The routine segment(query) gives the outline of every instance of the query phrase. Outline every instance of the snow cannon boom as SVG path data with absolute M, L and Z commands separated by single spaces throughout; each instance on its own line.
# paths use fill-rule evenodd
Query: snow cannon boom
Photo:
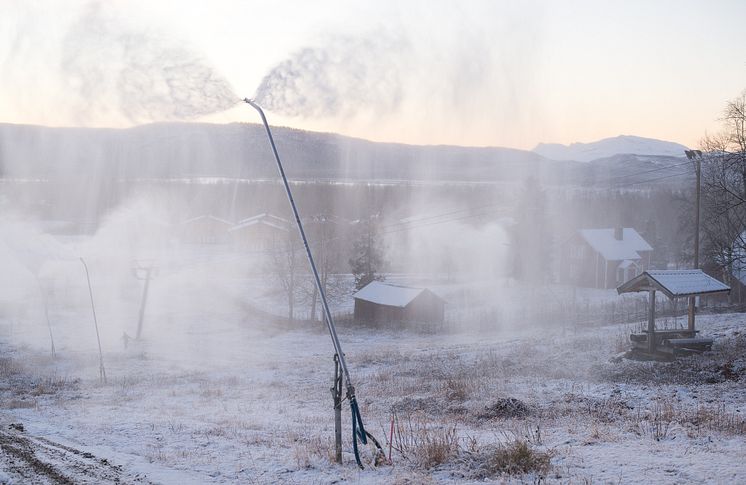
M 298 231 L 303 243 L 308 262 L 313 274 L 315 284 L 321 299 L 325 319 L 335 352 L 335 362 L 341 369 L 346 385 L 346 396 L 349 401 L 352 415 L 353 448 L 357 464 L 363 469 L 358 450 L 358 439 L 363 444 L 367 444 L 368 437 L 375 444 L 378 453 L 383 454 L 383 450 L 377 440 L 364 428 L 356 398 L 355 391 L 337 333 L 332 314 L 331 314 L 325 292 L 318 273 L 295 201 L 276 147 L 272 133 L 263 110 L 253 99 L 245 98 L 241 100 L 254 108 L 259 114 L 266 131 L 276 163 L 295 221 Z M 338 461 L 341 461 L 341 442 L 337 439 L 337 453 Z M 335 392 L 335 409 L 341 405 L 341 394 L 338 399 Z M 337 377 L 335 373 L 335 389 L 337 386 Z

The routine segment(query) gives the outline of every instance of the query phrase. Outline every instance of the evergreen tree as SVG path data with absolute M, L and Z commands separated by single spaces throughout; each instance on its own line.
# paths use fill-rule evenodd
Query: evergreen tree
M 513 267 L 513 276 L 517 279 L 534 283 L 547 283 L 552 273 L 552 245 L 551 230 L 546 211 L 546 195 L 536 179 L 531 177 L 526 180 L 522 192 L 518 198 L 518 203 L 515 209 L 515 223 L 511 232 L 511 240 Z
M 355 288 L 358 290 L 375 280 L 382 280 L 385 278 L 378 272 L 382 270 L 383 260 L 383 249 L 379 240 L 376 216 L 370 216 L 359 221 L 356 232 L 356 237 L 353 243 L 353 256 L 349 261 L 352 273 L 355 279 Z

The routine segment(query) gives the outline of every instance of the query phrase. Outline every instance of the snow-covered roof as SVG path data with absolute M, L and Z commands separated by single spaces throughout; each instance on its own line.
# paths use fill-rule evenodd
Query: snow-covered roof
M 234 225 L 229 221 L 225 220 L 212 215 L 201 215 L 196 217 L 191 218 L 182 222 L 184 225 L 196 222 L 204 219 L 211 220 L 222 223 L 228 225 Z
M 234 231 L 258 224 L 266 225 L 280 230 L 287 231 L 290 223 L 285 219 L 269 214 L 263 213 L 242 220 L 228 231 Z
M 307 216 L 302 219 L 304 224 L 312 224 L 316 223 L 321 224 L 326 223 L 339 224 L 343 221 L 340 217 L 333 215 L 321 214 L 316 215 Z
M 634 228 L 623 228 L 621 241 L 615 238 L 615 228 L 604 228 L 602 229 L 583 229 L 579 231 L 583 239 L 596 251 L 601 254 L 603 258 L 610 261 L 636 260 L 641 258 L 639 251 L 652 251 L 652 248 Z
M 703 272 L 700 268 L 691 270 L 654 270 L 646 271 L 634 278 L 626 282 L 617 288 L 618 294 L 633 292 L 656 290 L 661 291 L 670 298 L 676 298 L 716 293 L 729 292 L 730 287 Z
M 355 293 L 353 294 L 353 298 L 388 306 L 401 307 L 405 307 L 421 294 L 429 290 L 422 288 L 415 288 L 388 284 L 377 281 L 373 281 Z

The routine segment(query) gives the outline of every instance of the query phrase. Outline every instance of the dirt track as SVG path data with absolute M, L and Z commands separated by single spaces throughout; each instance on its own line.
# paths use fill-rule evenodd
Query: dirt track
M 132 476 L 123 471 L 121 466 L 111 464 L 104 458 L 98 458 L 92 454 L 39 437 L 28 436 L 21 425 L 12 424 L 0 430 L 0 469 L 5 473 L 4 477 L 0 476 L 1 483 L 69 484 L 95 484 L 110 483 L 114 484 L 151 483 L 144 476 Z

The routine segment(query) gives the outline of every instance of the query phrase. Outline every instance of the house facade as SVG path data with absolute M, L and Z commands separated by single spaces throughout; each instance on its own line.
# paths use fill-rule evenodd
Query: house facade
M 560 259 L 559 282 L 584 287 L 608 289 L 614 288 L 651 268 L 652 246 L 633 228 L 614 228 L 590 229 L 579 229 L 562 247 L 562 255 Z

